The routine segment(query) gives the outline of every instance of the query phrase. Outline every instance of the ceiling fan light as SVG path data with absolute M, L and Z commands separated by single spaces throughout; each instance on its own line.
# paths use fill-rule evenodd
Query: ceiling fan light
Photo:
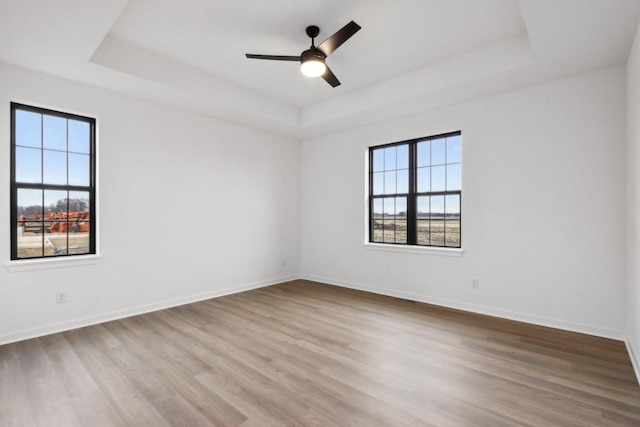
M 312 47 L 311 49 L 304 51 L 301 55 L 301 71 L 305 76 L 312 77 L 316 77 L 320 76 L 324 74 L 327 68 L 325 63 L 325 59 L 324 55 L 316 49 Z
M 305 76 L 312 77 L 318 77 L 324 74 L 326 70 L 326 65 L 322 59 L 318 58 L 311 58 L 301 63 L 301 71 Z

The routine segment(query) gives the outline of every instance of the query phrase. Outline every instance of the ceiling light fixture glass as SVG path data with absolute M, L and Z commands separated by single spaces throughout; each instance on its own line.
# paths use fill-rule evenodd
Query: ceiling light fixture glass
M 312 77 L 318 77 L 324 74 L 326 70 L 325 58 L 321 53 L 314 49 L 310 49 L 302 53 L 301 58 L 301 71 L 305 76 Z

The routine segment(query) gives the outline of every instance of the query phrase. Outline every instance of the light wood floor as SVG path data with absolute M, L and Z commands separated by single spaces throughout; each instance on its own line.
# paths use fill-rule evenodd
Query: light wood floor
M 12 344 L 0 346 L 0 426 L 212 426 L 492 426 L 640 426 L 640 393 L 624 343 L 487 317 L 305 281 L 297 281 Z

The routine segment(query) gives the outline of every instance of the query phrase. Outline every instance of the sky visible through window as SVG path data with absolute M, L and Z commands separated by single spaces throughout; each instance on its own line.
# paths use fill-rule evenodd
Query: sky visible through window
M 461 135 L 425 141 L 417 143 L 416 164 L 416 188 L 417 193 L 450 191 L 461 190 Z M 398 194 L 405 194 L 409 192 L 409 145 L 399 145 L 373 151 L 373 195 Z M 430 208 L 432 212 L 444 211 L 444 199 L 434 199 Z M 389 204 L 384 209 L 385 214 L 394 214 L 396 209 Z M 420 215 L 420 202 L 417 208 Z M 428 208 L 422 212 L 429 212 Z
M 90 186 L 90 123 L 22 110 L 16 110 L 16 183 L 43 184 Z M 24 190 L 20 192 L 18 203 L 23 207 L 43 204 L 41 190 L 29 191 Z M 56 192 L 49 191 L 45 193 L 45 206 L 55 202 Z M 73 194 L 77 196 L 86 196 L 83 194 Z

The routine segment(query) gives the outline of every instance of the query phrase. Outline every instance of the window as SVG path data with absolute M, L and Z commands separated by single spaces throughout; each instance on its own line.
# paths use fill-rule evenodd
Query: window
M 446 247 L 461 248 L 461 132 L 446 134 L 369 148 L 369 241 L 376 243 Z
M 95 211 L 95 119 L 13 103 L 11 107 L 11 260 L 91 254 L 96 254 Z

